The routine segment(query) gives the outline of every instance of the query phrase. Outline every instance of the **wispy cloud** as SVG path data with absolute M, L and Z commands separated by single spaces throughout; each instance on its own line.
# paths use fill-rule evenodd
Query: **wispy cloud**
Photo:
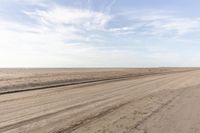
M 48 66 L 53 67 L 66 66 L 70 67 L 77 66 L 100 66 L 103 62 L 104 66 L 109 60 L 113 60 L 113 62 L 117 62 L 117 57 L 121 56 L 121 54 L 114 51 L 116 50 L 102 51 L 98 50 L 98 48 L 90 44 L 100 40 L 99 37 L 100 35 L 94 33 L 98 31 L 103 31 L 106 25 L 111 18 L 111 16 L 100 12 L 83 9 L 54 5 L 53 7 L 49 7 L 41 10 L 37 9 L 31 12 L 29 11 L 23 11 L 27 18 L 31 18 L 35 23 L 31 26 L 23 23 L 2 19 L 0 19 L 0 35 L 2 38 L 0 41 L 0 67 L 12 66 L 37 67 L 43 67 Z M 105 58 L 103 55 L 107 55 L 109 52 L 110 56 Z M 15 58 L 19 58 L 15 63 Z M 4 59 L 6 56 L 7 60 Z
M 92 36 L 94 40 L 92 41 L 96 42 L 95 41 L 94 35 L 95 37 L 96 32 L 104 30 L 107 24 L 111 19 L 112 17 L 108 14 L 103 13 L 86 9 L 75 8 L 71 7 L 66 7 L 55 5 L 53 6 L 47 8 L 47 9 L 31 11 L 25 11 L 24 13 L 30 18 L 37 22 L 36 26 L 37 25 L 38 25 L 40 29 L 45 29 L 46 31 L 56 33 L 62 36 L 63 41 L 67 42 L 70 41 L 88 41 L 88 39 Z
M 46 24 L 47 23 L 60 24 L 71 25 L 84 26 L 84 28 L 103 28 L 106 24 L 111 18 L 111 16 L 104 14 L 100 12 L 93 11 L 85 9 L 80 9 L 69 7 L 55 6 L 52 8 L 50 8 L 46 10 L 37 10 L 33 12 L 24 12 L 29 16 L 34 18 L 41 22 Z
M 154 11 L 139 10 L 133 9 L 128 12 L 125 11 L 111 12 L 117 2 L 118 1 L 114 0 L 104 3 L 104 7 L 99 10 L 95 9 L 94 1 L 90 0 L 86 1 L 87 7 L 79 7 L 67 5 L 63 5 L 50 1 L 52 4 L 48 4 L 49 0 L 23 0 L 23 4 L 28 5 L 29 8 L 19 8 L 18 13 L 14 19 L 6 19 L 7 14 L 0 15 L 0 66 L 6 65 L 13 66 L 21 64 L 17 66 L 51 66 L 53 67 L 66 66 L 70 67 L 75 66 L 146 66 L 158 66 L 167 62 L 175 65 L 177 61 L 184 63 L 181 54 L 175 52 L 178 52 L 170 50 L 165 47 L 161 49 L 160 48 L 152 47 L 156 44 L 161 43 L 168 45 L 172 43 L 177 43 L 186 44 L 185 40 L 190 39 L 188 34 L 196 33 L 200 33 L 200 18 L 194 17 L 180 16 L 173 12 L 153 10 Z M 12 1 L 19 2 L 19 0 L 10 0 Z M 189 43 L 193 43 L 195 41 L 191 40 Z M 177 38 L 182 41 L 176 41 Z M 167 42 L 167 40 L 172 40 L 171 42 Z M 16 18 L 20 18 L 19 22 Z M 18 60 L 14 61 L 17 57 Z
M 106 7 L 105 6 L 105 11 L 103 11 L 109 13 L 112 9 L 112 8 L 116 2 L 116 0 L 111 0 L 111 3 L 110 1 Z
M 121 35 L 122 34 L 126 34 L 124 35 L 130 34 L 149 35 L 162 36 L 173 37 L 171 36 L 177 37 L 186 34 L 199 31 L 200 27 L 200 18 L 192 18 L 176 16 L 177 15 L 166 11 L 159 12 L 161 11 L 145 11 L 140 10 L 142 11 L 134 11 L 126 13 L 121 13 L 117 16 L 116 14 L 116 19 L 125 18 L 126 24 L 128 20 L 130 22 L 125 26 L 118 27 L 114 28 L 112 28 L 109 30 L 116 32 Z

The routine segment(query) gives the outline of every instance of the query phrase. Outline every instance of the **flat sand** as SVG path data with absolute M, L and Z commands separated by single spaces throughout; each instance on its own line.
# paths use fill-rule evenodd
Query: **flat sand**
M 0 133 L 46 133 L 50 132 L 67 133 L 196 133 L 200 132 L 200 83 L 200 70 L 196 68 L 158 68 L 156 69 L 25 69 L 1 69 L 0 83 L 2 91 L 10 91 L 13 93 L 4 93 L 0 95 Z M 104 80 L 63 86 L 32 90 L 29 88 L 44 85 L 72 82 L 77 82 L 96 79 L 106 79 Z M 14 92 L 15 89 L 22 90 L 26 88 L 31 90 Z M 118 78 L 120 80 L 107 80 Z M 127 77 L 122 79 L 119 77 Z
M 108 80 L 124 78 L 132 78 L 146 75 L 144 76 L 155 74 L 160 74 L 173 72 L 186 71 L 191 70 L 191 68 L 178 68 L 180 69 L 174 68 L 147 68 L 141 69 L 143 68 L 127 69 L 110 69 L 106 68 L 102 69 L 98 68 L 89 69 L 85 68 L 85 69 L 78 68 L 76 69 L 0 69 L 0 93 L 13 92 L 23 90 L 29 90 L 41 88 L 47 88 L 51 86 L 56 86 L 72 84 L 76 84 L 84 82 L 96 81 L 103 80 Z

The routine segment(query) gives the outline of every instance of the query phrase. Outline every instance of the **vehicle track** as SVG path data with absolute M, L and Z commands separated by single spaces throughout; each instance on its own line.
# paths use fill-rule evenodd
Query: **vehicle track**
M 171 102 L 176 97 L 180 95 L 186 89 L 199 84 L 198 80 L 200 80 L 200 71 L 188 71 L 186 72 L 156 75 L 155 75 L 133 79 L 121 80 L 114 82 L 104 82 L 96 84 L 58 87 L 50 89 L 46 89 L 31 91 L 26 91 L 15 93 L 1 95 L 0 100 L 0 132 L 14 133 L 19 132 L 35 132 L 39 133 L 50 132 L 84 132 L 87 127 L 90 127 L 88 133 L 97 131 L 97 129 L 107 132 L 116 126 L 114 123 L 106 124 L 117 118 L 120 124 L 120 118 L 116 117 L 122 115 L 122 114 L 118 112 L 122 111 L 123 115 L 132 117 L 128 112 L 122 110 L 133 105 L 129 111 L 136 109 L 135 105 L 142 102 L 144 107 L 157 105 L 153 110 L 149 110 L 148 115 L 144 117 L 140 117 L 140 122 L 133 120 L 130 129 L 134 127 L 136 128 L 143 123 L 146 119 L 155 114 L 162 108 Z M 159 102 L 163 97 L 164 102 L 160 103 Z M 139 112 L 143 112 L 142 108 Z
M 98 84 L 100 81 L 100 83 L 105 82 L 112 82 L 121 80 L 125 80 L 135 78 L 140 78 L 145 76 L 146 78 L 146 76 L 161 75 L 169 74 L 174 73 L 179 73 L 191 71 L 197 71 L 195 70 L 197 69 L 193 70 L 188 69 L 190 70 L 185 70 L 170 72 L 154 73 L 140 74 L 132 75 L 128 75 L 116 77 L 106 78 L 94 79 L 86 80 L 88 79 L 77 81 L 72 82 L 66 81 L 62 81 L 61 83 L 57 83 L 58 81 L 56 83 L 52 83 L 49 85 L 38 85 L 38 87 L 24 88 L 24 86 L 16 86 L 18 87 L 16 88 L 15 89 L 16 85 L 13 89 L 6 89 L 0 90 L 0 95 L 3 95 L 13 93 L 17 93 L 21 92 L 30 91 L 46 89 L 56 88 L 61 87 L 75 85 L 83 84 L 94 83 Z M 19 88 L 21 87 L 21 89 Z

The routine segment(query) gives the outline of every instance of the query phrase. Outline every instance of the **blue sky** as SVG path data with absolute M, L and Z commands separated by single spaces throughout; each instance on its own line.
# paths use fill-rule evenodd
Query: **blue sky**
M 200 0 L 108 0 L 0 0 L 0 67 L 157 67 L 200 66 L 200 17 L 199 12 Z

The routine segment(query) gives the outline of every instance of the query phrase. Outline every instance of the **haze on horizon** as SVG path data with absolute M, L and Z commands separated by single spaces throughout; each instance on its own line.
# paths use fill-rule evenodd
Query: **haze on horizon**
M 0 67 L 158 67 L 162 66 L 167 67 L 193 67 L 200 66 L 200 18 L 199 11 L 200 1 L 196 0 L 142 0 L 138 1 L 128 0 L 0 0 Z

